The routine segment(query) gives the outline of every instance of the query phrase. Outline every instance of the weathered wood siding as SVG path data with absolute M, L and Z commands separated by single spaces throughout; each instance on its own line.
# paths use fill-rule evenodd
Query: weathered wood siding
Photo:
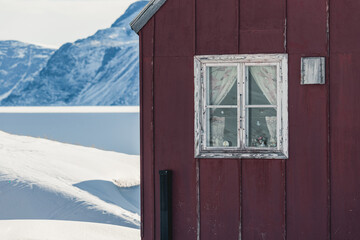
M 360 111 L 356 104 L 360 101 L 360 29 L 358 25 L 360 21 L 360 2 L 356 0 L 220 0 L 168 0 L 140 32 L 141 102 L 142 237 L 146 240 L 159 240 L 159 169 L 173 169 L 173 240 L 254 239 L 280 240 L 360 239 L 360 180 L 359 176 L 360 166 Z M 243 54 L 248 53 L 289 53 L 289 159 L 281 160 L 194 159 L 194 95 L 193 56 L 205 54 Z M 324 85 L 300 85 L 301 57 L 321 56 L 326 57 L 326 80 Z
M 242 184 L 241 188 L 242 196 L 242 205 L 241 210 L 242 214 L 241 231 L 242 239 L 267 239 L 271 240 L 282 239 L 286 236 L 285 221 L 285 160 L 240 160 L 242 164 Z M 251 0 L 240 0 L 239 37 L 239 53 L 286 53 L 285 48 L 285 32 L 286 2 L 283 0 L 272 1 L 262 0 L 255 1 Z M 288 149 L 291 149 L 291 144 Z
M 301 56 L 328 56 L 327 27 L 327 0 L 287 0 L 287 51 L 289 55 L 289 148 L 290 157 L 286 162 L 286 195 L 287 220 L 286 224 L 287 232 L 287 239 L 296 240 L 307 239 L 311 240 L 322 239 L 329 239 L 329 204 L 328 199 L 329 195 L 328 182 L 329 178 L 328 171 L 328 78 L 325 85 L 300 85 L 301 70 Z
M 360 20 L 360 1 L 351 1 L 331 0 L 330 11 L 330 111 L 330 131 L 331 153 L 330 157 L 331 167 L 331 232 L 332 240 L 348 239 L 351 240 L 360 239 L 360 179 L 359 175 L 360 169 L 360 109 L 358 105 L 360 101 L 360 30 L 359 26 Z

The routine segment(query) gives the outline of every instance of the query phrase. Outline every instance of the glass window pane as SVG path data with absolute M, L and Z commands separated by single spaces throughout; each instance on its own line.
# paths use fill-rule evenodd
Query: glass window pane
M 248 147 L 258 147 L 262 148 L 277 147 L 277 117 L 276 119 L 277 112 L 275 108 L 248 108 L 247 111 L 247 143 L 246 143 Z
M 208 127 L 207 146 L 214 147 L 237 147 L 237 108 L 216 108 L 214 109 L 208 109 Z
M 248 66 L 246 70 L 248 77 L 247 96 L 247 100 L 246 105 L 277 105 L 277 85 L 276 76 L 277 76 L 276 72 L 277 66 Z
M 220 66 L 218 67 L 207 67 L 208 85 L 207 87 L 208 91 L 208 105 L 237 105 L 237 66 Z

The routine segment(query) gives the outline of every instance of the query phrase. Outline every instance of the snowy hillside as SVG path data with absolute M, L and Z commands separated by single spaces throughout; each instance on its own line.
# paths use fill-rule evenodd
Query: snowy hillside
M 0 99 L 0 104 L 7 106 L 76 105 L 139 105 L 139 89 L 138 36 L 130 28 L 129 24 L 147 3 L 147 1 L 140 1 L 132 4 L 118 20 L 109 28 L 100 30 L 88 38 L 79 40 L 74 43 L 67 43 L 60 47 L 51 57 L 44 68 L 30 81 L 22 82 Z
M 44 67 L 47 61 L 54 52 L 54 49 L 49 49 L 34 45 L 30 44 L 23 43 L 18 41 L 0 41 L 0 96 L 9 91 L 20 81 L 23 82 L 23 81 L 32 80 L 34 76 L 38 74 L 40 70 Z
M 134 229 L 138 229 L 140 224 L 139 161 L 138 156 L 124 154 L 57 142 L 39 138 L 13 135 L 0 131 L 0 230 L 10 224 L 14 224 L 12 219 L 23 220 L 29 219 L 36 220 L 60 220 L 90 222 L 117 225 Z

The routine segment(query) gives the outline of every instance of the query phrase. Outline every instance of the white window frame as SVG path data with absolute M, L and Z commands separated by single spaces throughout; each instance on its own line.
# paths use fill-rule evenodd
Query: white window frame
M 194 127 L 195 137 L 195 158 L 222 158 L 267 159 L 288 159 L 288 58 L 287 54 L 242 54 L 240 55 L 203 55 L 194 57 L 194 85 L 195 123 Z M 246 72 L 246 66 L 258 66 L 260 65 L 275 65 L 277 68 L 277 105 L 275 106 L 277 111 L 277 146 L 273 148 L 266 148 L 246 147 L 246 131 L 245 127 L 246 123 L 245 110 L 249 107 L 245 105 L 246 86 L 245 82 L 248 78 Z M 237 84 L 238 88 L 237 106 L 238 122 L 237 126 L 238 146 L 232 147 L 212 147 L 206 146 L 206 126 L 207 122 L 206 117 L 207 112 L 206 107 L 206 68 L 210 66 L 237 66 L 238 72 Z M 264 107 L 268 108 L 275 105 L 251 105 L 251 108 L 258 107 Z M 220 105 L 216 108 L 224 106 Z

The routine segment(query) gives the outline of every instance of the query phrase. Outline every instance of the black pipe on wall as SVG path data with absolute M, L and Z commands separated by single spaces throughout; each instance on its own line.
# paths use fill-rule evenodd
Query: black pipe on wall
M 169 170 L 161 170 L 159 171 L 160 177 L 160 239 L 163 240 L 171 240 L 172 238 L 172 172 Z

